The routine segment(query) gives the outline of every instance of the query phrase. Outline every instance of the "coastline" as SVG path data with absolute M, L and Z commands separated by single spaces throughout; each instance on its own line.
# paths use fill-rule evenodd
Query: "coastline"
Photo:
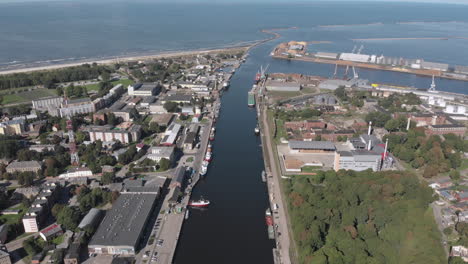
M 237 45 L 220 48 L 211 48 L 195 50 L 161 52 L 152 54 L 124 56 L 102 59 L 84 59 L 76 62 L 66 63 L 60 63 L 52 65 L 35 66 L 29 67 L 27 66 L 14 69 L 6 69 L 4 70 L 0 69 L 0 75 L 5 75 L 19 73 L 24 73 L 38 71 L 45 71 L 65 68 L 94 63 L 102 65 L 109 65 L 117 63 L 121 63 L 135 61 L 155 59 L 175 57 L 189 56 L 203 54 L 226 52 L 230 52 L 238 50 L 242 50 L 247 52 L 252 48 L 267 42 L 281 37 L 281 35 L 274 31 L 280 30 L 284 30 L 296 28 L 295 26 L 290 28 L 272 29 L 264 29 L 259 32 L 271 35 L 271 37 L 260 40 L 253 41 L 249 44 Z

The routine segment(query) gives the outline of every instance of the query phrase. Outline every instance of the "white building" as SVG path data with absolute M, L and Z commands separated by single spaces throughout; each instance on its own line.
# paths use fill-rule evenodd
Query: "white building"
M 175 148 L 174 146 L 158 146 L 156 147 L 152 147 L 149 149 L 147 157 L 152 160 L 158 162 L 163 158 L 168 159 L 166 160 L 172 161 L 174 156 Z
M 92 177 L 93 175 L 92 171 L 89 169 L 85 167 L 81 167 L 77 168 L 73 168 L 67 171 L 68 172 L 60 175 L 59 174 L 59 178 L 68 178 L 87 177 Z

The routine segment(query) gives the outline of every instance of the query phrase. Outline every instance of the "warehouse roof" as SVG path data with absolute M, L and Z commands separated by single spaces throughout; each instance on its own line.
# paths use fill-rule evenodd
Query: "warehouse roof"
M 7 166 L 8 169 L 12 169 L 29 168 L 41 168 L 41 164 L 37 161 L 15 161 L 13 162 Z
M 81 221 L 77 227 L 82 229 L 89 225 L 93 225 L 99 218 L 102 212 L 102 211 L 96 208 L 92 208 Z
M 317 150 L 328 150 L 332 151 L 336 149 L 336 148 L 333 142 L 327 141 L 289 141 L 289 147 L 292 149 L 298 149 Z
M 136 194 L 122 193 L 105 217 L 103 221 L 89 243 L 89 247 L 110 246 L 123 246 L 136 247 L 137 243 L 145 225 L 147 219 L 156 201 L 157 195 L 152 193 Z

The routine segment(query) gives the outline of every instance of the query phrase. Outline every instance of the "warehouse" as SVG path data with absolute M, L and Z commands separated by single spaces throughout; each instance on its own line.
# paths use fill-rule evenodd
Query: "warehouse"
M 144 229 L 153 210 L 159 194 L 149 193 L 122 193 L 112 207 L 112 208 L 106 215 L 103 221 L 89 243 L 88 248 L 89 253 L 106 254 L 135 255 L 138 249 L 138 245 L 143 234 Z
M 448 64 L 440 63 L 430 62 L 426 61 L 422 61 L 421 64 L 421 68 L 424 69 L 433 70 L 444 71 L 448 71 L 449 66 Z
M 299 83 L 295 82 L 286 82 L 274 81 L 268 80 L 265 86 L 268 91 L 272 91 L 291 92 L 295 92 L 300 91 L 301 87 L 301 86 Z
M 181 125 L 176 123 L 172 123 L 167 129 L 163 138 L 160 145 L 171 146 L 175 144 L 182 127 Z
M 338 57 L 338 54 L 337 53 L 321 52 L 317 52 L 315 55 L 315 57 L 319 58 L 328 59 L 335 59 L 335 61 Z
M 468 66 L 455 66 L 454 68 L 454 72 L 457 73 L 464 74 L 468 74 Z
M 357 62 L 365 63 L 369 62 L 371 56 L 363 54 L 347 53 L 341 53 L 340 58 L 340 60 L 350 61 Z
M 326 153 L 333 152 L 337 149 L 336 148 L 333 142 L 325 141 L 294 141 L 290 140 L 289 143 L 289 147 L 291 151 L 291 153 Z
M 128 95 L 133 96 L 153 96 L 158 95 L 161 91 L 161 87 L 159 84 L 149 83 L 141 84 L 143 83 L 136 83 L 138 84 L 130 85 L 128 87 Z

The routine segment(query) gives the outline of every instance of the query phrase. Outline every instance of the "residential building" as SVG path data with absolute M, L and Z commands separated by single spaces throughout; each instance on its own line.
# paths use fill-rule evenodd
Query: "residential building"
M 174 117 L 174 115 L 170 113 L 167 113 L 163 114 L 155 114 L 151 116 L 151 122 L 155 122 L 156 123 L 160 126 L 163 126 L 168 127 L 169 125 L 172 121 Z
M 90 99 L 91 98 L 83 98 L 81 99 L 69 100 L 64 102 L 59 110 L 59 113 L 61 117 L 71 117 L 76 115 L 85 114 L 91 113 L 96 111 L 95 105 L 93 103 Z
M 12 163 L 7 166 L 6 170 L 8 173 L 23 172 L 35 172 L 35 173 L 39 172 L 42 168 L 41 164 L 37 161 L 13 161 Z
M 25 122 L 23 119 L 18 119 L 16 120 L 11 120 L 3 122 L 0 123 L 0 134 L 5 135 L 21 135 L 25 130 L 25 126 L 24 128 Z
M 170 184 L 170 188 L 176 188 L 174 187 L 182 188 L 184 183 L 186 171 L 186 167 L 182 166 L 180 167 L 178 167 L 175 172 Z
M 173 146 L 157 146 L 155 147 L 151 147 L 148 151 L 147 157 L 152 160 L 158 162 L 163 158 L 168 160 L 171 161 L 173 160 L 175 151 L 175 147 Z
M 63 101 L 63 98 L 61 97 L 50 97 L 52 98 L 47 98 L 35 100 L 32 100 L 32 109 L 37 110 L 47 110 L 51 108 L 59 108 Z
M 159 84 L 151 83 L 136 83 L 138 84 L 129 85 L 128 88 L 128 95 L 133 96 L 153 96 L 158 95 L 161 91 L 161 87 Z
M 55 223 L 51 225 L 43 229 L 39 232 L 39 236 L 45 241 L 49 241 L 54 238 L 64 233 L 60 225 Z
M 113 141 L 119 141 L 124 144 L 129 144 L 127 143 L 135 142 L 139 140 L 141 135 L 141 125 L 131 125 L 129 129 L 124 129 L 112 128 L 112 126 L 107 125 L 103 126 L 89 126 L 87 129 L 89 133 L 91 143 L 101 139 L 102 142 Z
M 135 255 L 137 251 L 141 239 L 144 235 L 144 230 L 155 206 L 159 194 L 151 193 L 122 193 L 107 214 L 98 228 L 88 245 L 88 253 L 103 254 Z
M 197 133 L 195 132 L 188 132 L 186 135 L 183 145 L 183 148 L 186 150 L 192 150 L 194 147 L 196 137 Z

